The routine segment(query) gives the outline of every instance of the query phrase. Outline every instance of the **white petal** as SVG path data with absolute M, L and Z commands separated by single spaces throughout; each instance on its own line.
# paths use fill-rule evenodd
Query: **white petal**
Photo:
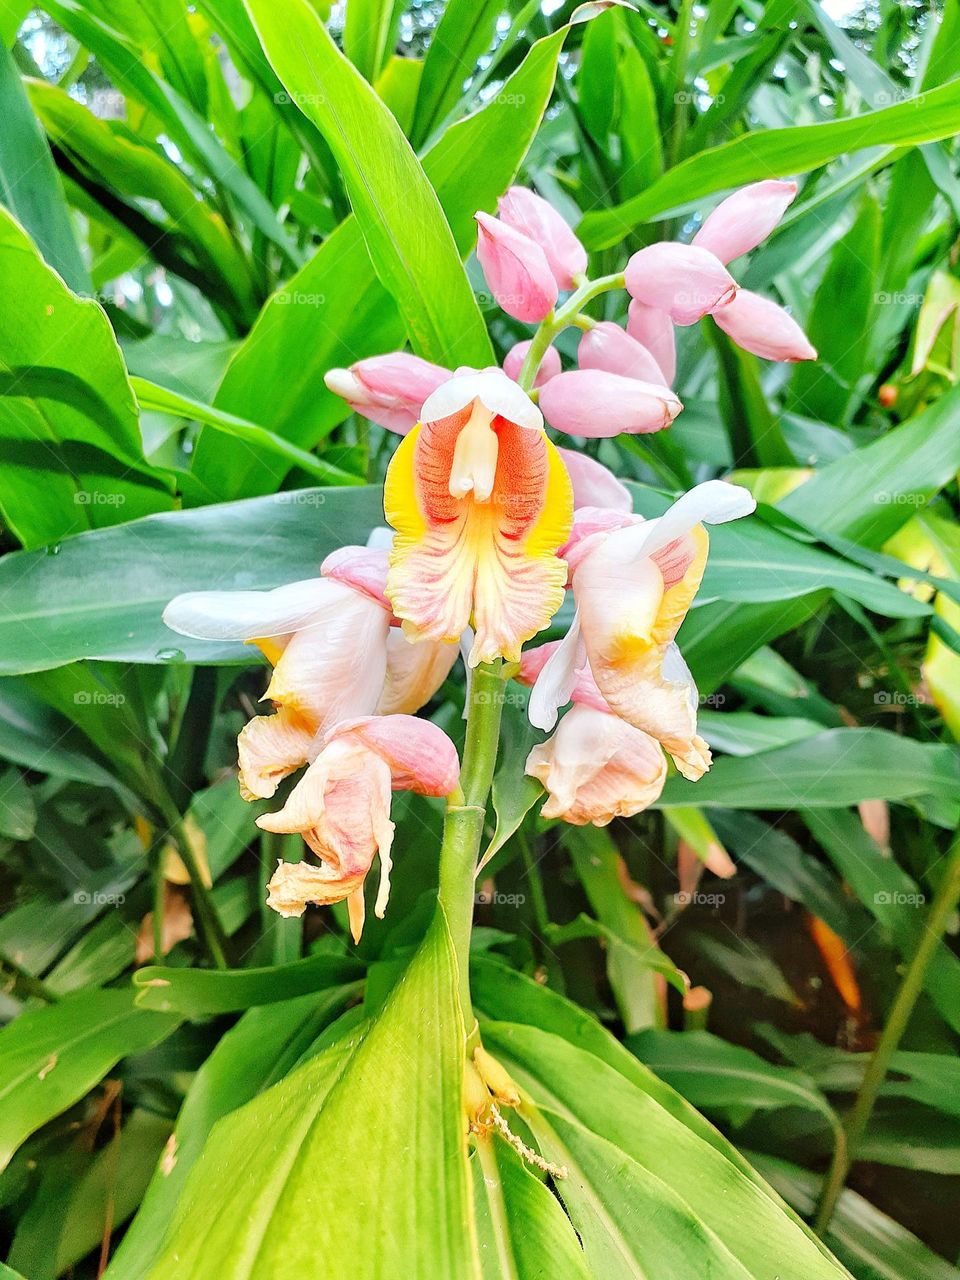
M 559 708 L 570 701 L 576 680 L 576 669 L 585 661 L 580 629 L 579 611 L 577 612 L 567 634 L 545 663 L 538 676 L 531 693 L 528 708 L 528 716 L 531 724 L 545 731 L 551 731 L 557 722 Z
M 621 555 L 648 557 L 685 535 L 700 523 L 714 524 L 725 523 L 749 514 L 755 510 L 756 503 L 749 491 L 742 487 L 719 480 L 711 480 L 696 486 L 678 499 L 662 517 L 626 527 L 609 534 L 608 542 L 614 540 Z
M 519 426 L 536 430 L 543 427 L 543 416 L 524 391 L 500 369 L 492 368 L 481 371 L 459 374 L 444 383 L 426 399 L 421 411 L 421 421 L 427 423 L 448 417 L 465 408 L 477 399 L 492 413 L 503 417 Z
M 162 619 L 170 629 L 193 638 L 215 640 L 243 640 L 289 634 L 317 621 L 353 594 L 352 589 L 334 581 L 317 578 L 288 584 L 269 591 L 191 592 L 176 596 L 165 608 Z

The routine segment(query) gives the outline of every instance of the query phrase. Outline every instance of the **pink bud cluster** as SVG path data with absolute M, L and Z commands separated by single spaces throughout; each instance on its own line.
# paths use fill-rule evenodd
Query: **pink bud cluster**
M 722 201 L 706 219 L 690 244 L 661 241 L 639 250 L 628 260 L 623 280 L 631 299 L 625 326 L 580 315 L 573 321 L 585 330 L 578 344 L 576 369 L 563 370 L 560 353 L 551 345 L 543 350 L 531 384 L 549 426 L 582 439 L 654 432 L 669 426 L 684 406 L 671 388 L 676 374 L 675 326 L 689 326 L 708 316 L 742 348 L 771 361 L 814 360 L 816 352 L 795 320 L 778 304 L 739 286 L 727 265 L 755 248 L 776 227 L 797 192 L 794 182 L 768 180 L 749 185 Z M 507 315 L 526 323 L 551 325 L 560 294 L 586 285 L 587 250 L 556 209 L 532 191 L 514 186 L 499 200 L 497 217 L 479 211 L 477 257 L 491 292 Z M 329 389 L 344 397 L 357 412 L 391 430 L 404 433 L 416 422 L 422 402 L 453 372 L 410 355 L 395 353 L 359 361 L 348 370 L 333 370 L 326 376 Z M 533 343 L 530 339 L 517 343 L 507 354 L 502 367 L 511 379 L 518 380 Z

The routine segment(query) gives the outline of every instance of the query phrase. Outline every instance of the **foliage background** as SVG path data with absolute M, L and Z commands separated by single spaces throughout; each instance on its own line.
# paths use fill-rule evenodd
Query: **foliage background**
M 411 798 L 398 815 L 398 864 L 389 916 L 351 950 L 339 910 L 283 922 L 264 911 L 262 885 L 276 859 L 299 850 L 256 831 L 233 781 L 234 737 L 264 688 L 249 652 L 177 640 L 159 622 L 164 601 L 190 588 L 268 586 L 313 574 L 326 552 L 380 522 L 379 484 L 394 442 L 324 390 L 323 371 L 402 344 L 448 366 L 487 360 L 486 320 L 497 359 L 526 332 L 497 312 L 472 259 L 473 221 L 519 174 L 577 224 L 598 274 L 659 237 L 690 234 L 723 191 L 766 176 L 799 176 L 802 194 L 743 282 L 788 304 L 821 352 L 816 366 L 763 365 L 706 323 L 682 333 L 678 383 L 686 409 L 669 434 L 590 443 L 589 450 L 631 483 L 641 512 L 700 479 L 736 472 L 762 504 L 743 528 L 718 530 L 705 586 L 680 638 L 703 695 L 702 726 L 719 759 L 697 788 L 672 778 L 657 810 L 602 831 L 549 827 L 516 781 L 529 742 L 519 691 L 508 717 L 489 833 L 500 847 L 478 892 L 475 991 L 491 1040 L 551 1102 L 588 1187 L 600 1186 L 617 1229 L 594 1235 L 589 1205 L 566 1203 L 597 1275 L 767 1275 L 754 1201 L 722 1198 L 740 1156 L 640 1066 L 689 1099 L 806 1218 L 904 971 L 926 930 L 960 807 L 960 594 L 957 239 L 960 6 L 731 0 L 619 9 L 568 29 L 571 4 L 288 0 L 50 0 L 42 10 L 0 2 L 0 279 L 0 539 L 0 903 L 0 1229 L 9 1266 L 31 1280 L 68 1275 L 173 1275 L 160 1251 L 176 1210 L 177 1275 L 302 1274 L 293 1241 L 379 1274 L 328 1221 L 363 1195 L 340 1181 L 331 1153 L 294 1133 L 306 1081 L 324 1129 L 377 1153 L 405 1150 L 411 1127 L 447 1152 L 450 1118 L 436 1100 L 457 1076 L 442 1029 L 444 955 L 420 948 L 419 1003 L 387 1002 L 376 1037 L 363 1031 L 425 930 L 435 889 L 439 811 Z M 826 1239 L 857 1277 L 956 1279 L 960 1193 L 960 973 L 951 914 Z M 476 1189 L 485 1274 L 541 1274 L 578 1275 L 583 1264 L 557 1199 L 503 1151 L 499 1207 Z M 437 1190 L 424 1152 L 395 1176 L 417 1190 L 419 1232 L 453 1240 L 468 1188 Z M 301 1152 L 294 1211 L 267 1204 L 266 1129 Z M 324 1092 L 362 1035 L 369 1089 L 330 1114 Z M 265 1223 L 259 1273 L 231 1248 L 248 1220 Z M 452 679 L 430 712 L 456 737 L 464 692 Z M 177 1197 L 216 1120 L 233 1114 L 209 1139 L 204 1197 Z M 418 1054 L 401 1070 L 379 1045 L 416 1022 Z M 167 925 L 163 975 L 147 969 L 158 907 Z M 375 96 L 319 36 L 322 20 Z M 675 965 L 712 997 L 680 998 Z M 687 1150 L 662 1117 L 676 1113 L 699 1146 Z M 220 1193 L 222 1238 L 202 1235 Z M 250 1167 L 250 1186 L 228 1182 L 233 1160 Z M 609 1094 L 611 1116 L 580 1110 Z M 223 946 L 232 972 L 209 967 Z

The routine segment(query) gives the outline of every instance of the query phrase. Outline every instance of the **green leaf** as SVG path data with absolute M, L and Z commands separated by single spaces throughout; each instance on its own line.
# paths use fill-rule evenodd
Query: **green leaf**
M 497 767 L 492 784 L 491 799 L 496 819 L 494 833 L 479 863 L 478 870 L 483 868 L 517 831 L 528 813 L 544 794 L 544 789 L 538 781 L 524 773 L 525 762 L 534 745 L 543 740 L 545 735 L 530 724 L 527 712 L 529 692 L 512 683 L 507 691 L 501 721 L 501 731 Z
M 339 51 L 307 0 L 289 0 L 281 11 L 271 0 L 246 0 L 268 58 L 293 99 L 322 132 L 336 158 L 377 274 L 395 301 L 416 352 L 423 357 L 453 367 L 464 364 L 482 367 L 492 362 L 492 351 L 480 313 L 463 269 L 454 239 L 435 193 L 397 123 L 369 85 Z
M 343 988 L 335 988 L 320 995 L 316 993 L 251 1009 L 222 1037 L 193 1080 L 178 1117 L 175 1130 L 172 1166 L 157 1168 L 133 1223 L 125 1234 L 105 1275 L 111 1280 L 142 1280 L 159 1252 L 187 1175 L 200 1155 L 214 1124 L 252 1099 L 295 1067 L 324 1027 L 343 1009 Z
M 839 534 L 873 548 L 879 548 L 900 528 L 907 523 L 928 500 L 953 479 L 960 468 L 960 433 L 956 429 L 957 412 L 960 407 L 960 387 L 952 387 L 922 412 L 880 438 L 821 469 L 779 504 L 782 510 L 811 528 Z
M 37 814 L 36 807 L 32 792 L 22 774 L 17 769 L 9 768 L 0 773 L 0 836 L 19 841 L 29 840 L 35 832 Z
M 168 513 L 63 541 L 56 556 L 26 552 L 5 556 L 0 564 L 0 588 L 5 592 L 6 610 L 0 625 L 0 668 L 8 673 L 47 669 L 83 658 L 113 656 L 126 661 L 251 661 L 251 653 L 243 646 L 191 641 L 168 630 L 160 619 L 165 605 L 178 591 L 266 587 L 317 576 L 322 558 L 344 543 L 364 543 L 371 529 L 382 523 L 381 492 L 376 488 L 306 490 L 184 512 Z
M 875 111 L 826 123 L 751 131 L 727 143 L 703 151 L 674 167 L 644 192 L 615 207 L 587 214 L 577 232 L 591 250 L 613 246 L 642 223 L 652 222 L 707 195 L 758 180 L 813 170 L 843 155 L 873 146 L 911 146 L 950 137 L 956 132 L 957 111 L 960 106 L 960 84 L 956 81 L 925 93 L 920 97 Z
M 0 1031 L 0 1167 L 4 1169 L 15 1151 L 28 1136 L 83 1097 L 121 1058 L 157 1044 L 175 1028 L 179 1019 L 134 1009 L 132 993 L 109 990 L 72 995 L 55 1005 L 26 1012 Z
M 545 1276 L 574 1280 L 591 1280 L 579 1240 L 558 1201 L 509 1146 L 493 1134 L 477 1138 L 477 1148 L 471 1159 L 480 1256 L 484 1280 L 537 1280 Z
M 144 461 L 136 407 L 116 341 L 104 312 L 96 302 L 77 297 L 43 260 L 21 226 L 0 208 L 0 273 L 18 306 L 5 308 L 0 320 L 0 435 L 6 456 L 0 478 L 0 510 L 25 547 L 36 547 L 82 529 L 111 524 L 171 505 L 166 483 Z
M 658 1075 L 701 1110 L 724 1113 L 730 1111 L 747 1117 L 757 1111 L 795 1107 L 814 1112 L 826 1121 L 835 1133 L 839 1127 L 837 1117 L 824 1096 L 805 1072 L 772 1065 L 748 1049 L 731 1044 L 705 1031 L 676 1032 L 648 1030 L 628 1038 L 627 1046 Z
M 439 916 L 374 1024 L 324 1051 L 215 1127 L 185 1186 L 175 1219 L 148 1277 L 165 1280 L 174 1270 L 179 1280 L 217 1276 L 227 1280 L 265 1276 L 310 1278 L 355 1273 L 371 1280 L 392 1280 L 398 1276 L 442 1276 L 447 1280 L 472 1280 L 480 1274 L 474 1260 L 462 1104 L 464 1031 L 457 1001 L 455 962 L 444 919 Z M 404 1177 L 396 1181 L 401 1157 Z
M 483 1030 L 484 1040 L 528 1096 L 520 1112 L 547 1159 L 568 1166 L 570 1176 L 555 1183 L 582 1240 L 592 1274 L 614 1278 L 668 1272 L 678 1274 L 809 1280 L 846 1274 L 833 1258 L 753 1180 L 606 1063 L 557 1036 L 526 1026 L 489 1023 Z
M 0 116 L 5 124 L 0 134 L 0 201 L 30 233 L 47 263 L 75 290 L 90 291 L 91 285 L 73 231 L 61 181 L 46 141 L 28 102 L 12 55 L 4 42 L 0 42 Z
M 396 28 L 399 15 L 399 8 L 395 0 L 348 0 L 343 33 L 343 47 L 346 55 L 365 79 L 372 83 L 377 79 L 392 45 L 396 43 Z
M 189 420 L 198 421 L 229 437 L 242 442 L 260 453 L 272 454 L 286 463 L 276 469 L 275 478 L 280 483 L 290 466 L 295 466 L 323 483 L 337 485 L 363 485 L 363 479 L 301 449 L 267 429 L 138 377 L 130 379 L 140 408 L 170 414 Z
M 855 1269 L 857 1274 L 888 1280 L 943 1280 L 960 1280 L 960 1271 L 930 1249 L 907 1229 L 850 1188 L 844 1188 L 825 1238 L 842 1259 Z M 803 1215 L 812 1216 L 816 1211 L 822 1180 L 817 1175 L 774 1157 L 759 1154 L 753 1157 L 756 1164 L 777 1190 Z
M 676 776 L 669 778 L 658 803 L 661 808 L 675 805 L 724 806 L 729 808 L 792 809 L 846 806 L 869 798 L 904 800 L 933 793 L 960 800 L 960 758 L 954 748 L 945 745 L 921 743 L 878 728 L 842 728 L 829 730 L 782 747 L 739 758 L 726 757 L 716 761 L 709 773 L 695 784 Z
M 859 385 L 865 374 L 871 380 L 876 376 L 871 359 L 871 334 L 878 307 L 885 295 L 877 292 L 880 250 L 880 208 L 875 198 L 865 197 L 862 210 L 846 235 L 836 244 L 817 290 L 806 331 L 818 354 L 817 360 L 800 363 L 794 371 L 791 387 L 791 405 L 796 411 L 825 422 L 840 425 L 849 421 L 849 411 L 859 406 L 862 390 Z M 858 334 L 858 342 L 849 341 L 853 333 Z
M 267 304 L 250 334 L 233 358 L 216 398 L 217 407 L 252 421 L 269 423 L 276 432 L 303 447 L 312 446 L 348 415 L 349 407 L 322 384 L 322 375 L 331 367 L 350 365 L 357 358 L 386 351 L 403 344 L 403 328 L 393 301 L 376 276 L 356 219 L 351 216 L 327 239 L 306 265 Z M 490 209 L 514 177 L 550 99 L 566 27 L 534 44 L 526 58 L 493 99 L 472 115 L 448 129 L 423 157 L 423 170 L 437 192 L 461 255 L 471 250 L 476 238 L 475 210 Z M 231 498 L 267 492 L 274 488 L 272 471 L 262 468 L 259 460 L 205 431 L 199 436 L 193 472 L 218 497 Z
M 166 1013 L 176 1013 L 194 1019 L 289 999 L 351 981 L 362 975 L 363 967 L 357 960 L 347 957 L 336 957 L 321 953 L 289 964 L 256 969 L 212 970 L 150 966 L 138 970 L 133 976 L 137 1006 Z
M 564 828 L 562 837 L 592 907 L 604 929 L 607 942 L 606 964 L 608 977 L 628 1033 L 662 1024 L 663 1016 L 655 975 L 665 976 L 682 994 L 688 985 L 685 978 L 656 944 L 639 906 L 628 897 L 621 876 L 621 857 L 608 831 L 590 826 Z

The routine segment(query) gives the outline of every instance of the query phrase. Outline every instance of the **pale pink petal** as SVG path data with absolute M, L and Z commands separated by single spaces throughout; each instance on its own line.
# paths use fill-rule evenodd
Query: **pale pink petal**
M 367 596 L 389 611 L 391 607 L 384 593 L 388 569 L 389 552 L 386 547 L 364 546 L 343 546 L 327 556 L 321 566 L 321 576 L 338 581 Z
M 225 591 L 191 592 L 176 596 L 164 609 L 163 619 L 167 626 L 181 634 L 200 639 L 249 641 L 259 637 L 287 636 L 304 626 L 331 616 L 351 594 L 345 587 L 322 578 L 314 578 L 284 585 L 269 591 Z
M 559 288 L 564 291 L 573 288 L 577 279 L 585 273 L 587 266 L 586 250 L 561 215 L 547 201 L 528 189 L 514 186 L 498 202 L 498 212 L 501 220 L 509 226 L 526 235 L 541 247 Z
M 676 373 L 676 347 L 674 325 L 668 312 L 633 299 L 628 309 L 627 332 L 651 352 L 661 371 L 660 381 L 672 387 Z
M 430 701 L 447 677 L 459 654 L 458 644 L 425 640 L 413 643 L 397 628 L 391 628 L 387 644 L 387 669 L 385 683 L 376 711 L 377 715 L 413 714 Z
M 632 511 L 632 498 L 629 492 L 610 470 L 594 459 L 577 451 L 559 448 L 559 452 L 572 482 L 575 510 L 585 507 L 627 512 Z
M 439 385 L 451 376 L 450 371 L 406 352 L 395 352 L 380 356 L 370 357 L 355 363 L 348 369 L 331 369 L 323 378 L 328 389 L 347 400 L 353 410 L 379 425 L 402 434 L 409 430 L 418 419 L 420 406 Z
M 550 313 L 557 301 L 558 287 L 543 249 L 526 235 L 489 215 L 479 211 L 475 216 L 479 226 L 477 257 L 488 285 L 499 305 L 507 314 L 526 323 L 539 323 Z
M 666 761 L 657 741 L 612 714 L 584 706 L 574 706 L 562 719 L 556 732 L 547 742 L 534 748 L 528 756 L 524 772 L 540 780 L 550 794 L 541 812 L 545 818 L 559 818 L 576 825 L 606 825 L 616 817 L 631 817 L 659 799 L 666 776 Z
M 518 426 L 534 431 L 543 427 L 543 416 L 526 392 L 517 386 L 516 382 L 495 366 L 482 370 L 458 370 L 454 376 L 426 400 L 422 407 L 421 420 L 424 424 L 431 424 L 461 411 L 478 402 L 492 415 L 501 417 Z
M 792 362 L 817 359 L 817 353 L 796 321 L 782 308 L 772 301 L 742 288 L 732 303 L 715 314 L 714 318 L 719 327 L 742 348 L 765 359 L 784 362 Z
M 599 370 L 575 370 L 562 373 L 550 380 L 541 390 L 539 403 L 548 422 L 556 429 L 572 435 L 589 438 L 603 438 L 625 433 L 648 433 L 668 427 L 683 407 L 681 402 L 669 388 Z
M 535 720 L 531 718 L 531 724 L 549 730 L 556 722 L 556 711 L 569 701 L 609 712 L 610 708 L 600 692 L 588 663 L 582 644 L 578 644 L 573 669 L 569 668 L 569 653 L 563 658 L 562 641 L 550 641 L 536 648 L 525 650 L 521 658 L 520 670 L 514 678 L 521 684 L 536 687 L 544 670 L 549 671 L 541 686 L 534 709 Z M 547 667 L 552 660 L 564 666 L 564 673 L 556 672 L 556 689 L 548 689 L 554 678 Z M 539 708 L 551 707 L 549 715 L 541 715 Z
M 585 660 L 580 631 L 579 617 L 576 613 L 566 636 L 552 649 L 539 669 L 528 706 L 528 717 L 531 724 L 545 731 L 552 729 L 556 722 L 559 709 L 570 701 L 576 682 L 578 668 Z
M 705 221 L 693 240 L 694 245 L 709 251 L 725 264 L 750 251 L 767 238 L 777 225 L 797 193 L 797 183 L 767 180 L 749 185 L 737 191 L 718 205 Z
M 578 347 L 578 364 L 581 369 L 599 369 L 658 385 L 664 383 L 664 376 L 657 361 L 649 350 L 616 323 L 603 321 L 596 324 L 582 335 Z
M 387 716 L 368 716 L 341 723 L 330 732 L 324 744 L 324 753 L 332 743 L 355 744 L 383 760 L 390 769 L 392 789 L 412 791 L 423 795 L 444 796 L 453 791 L 459 780 L 459 761 L 455 746 L 446 734 L 433 722 L 408 715 L 395 714 Z
M 554 347 L 549 346 L 543 356 L 533 383 L 534 388 L 540 388 L 551 378 L 561 372 L 562 365 L 560 355 Z M 508 377 L 517 381 L 532 340 L 525 340 L 514 345 L 504 358 L 503 367 Z
M 727 305 L 736 293 L 736 283 L 719 260 L 713 254 L 702 248 L 670 242 L 659 242 L 638 251 L 629 260 L 625 274 L 626 287 L 632 297 L 650 306 L 667 311 L 675 324 L 689 325 Z

